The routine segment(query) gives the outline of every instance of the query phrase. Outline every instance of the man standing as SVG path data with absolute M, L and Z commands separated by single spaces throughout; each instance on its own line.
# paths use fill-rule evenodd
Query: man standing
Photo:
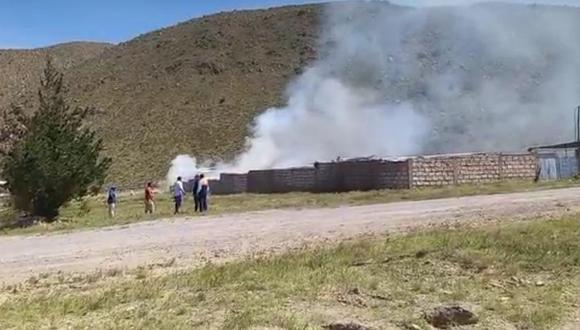
M 111 186 L 108 192 L 107 200 L 108 210 L 110 218 L 115 218 L 117 199 L 117 191 L 115 186 Z
M 208 205 L 207 200 L 209 192 L 209 182 L 207 178 L 202 174 L 201 176 L 200 174 L 199 189 L 199 194 L 200 212 L 207 212 L 208 210 Z
M 173 214 L 178 214 L 180 210 L 182 203 L 184 194 L 184 190 L 183 186 L 182 179 L 181 177 L 178 177 L 176 182 L 174 185 L 173 189 L 175 204 L 175 213 Z
M 192 186 L 192 190 L 195 207 L 195 212 L 199 211 L 197 210 L 201 211 L 201 208 L 199 198 L 200 178 L 200 176 L 199 175 L 195 175 Z
M 145 213 L 148 214 L 153 214 L 155 210 L 154 195 L 154 191 L 152 182 L 148 182 L 146 187 L 145 190 Z

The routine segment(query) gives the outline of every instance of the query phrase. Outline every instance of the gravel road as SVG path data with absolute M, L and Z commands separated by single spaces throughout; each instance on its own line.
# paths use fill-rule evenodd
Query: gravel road
M 9 283 L 41 273 L 66 272 L 87 272 L 117 268 L 130 268 L 148 264 L 164 263 L 174 259 L 176 267 L 188 267 L 208 260 L 221 261 L 239 257 L 300 247 L 306 244 L 343 239 L 360 235 L 404 230 L 429 225 L 436 225 L 450 221 L 475 222 L 522 218 L 580 212 L 580 188 L 422 201 L 404 202 L 376 205 L 304 210 L 278 210 L 204 217 L 163 220 L 110 228 L 40 236 L 0 237 L 0 282 Z

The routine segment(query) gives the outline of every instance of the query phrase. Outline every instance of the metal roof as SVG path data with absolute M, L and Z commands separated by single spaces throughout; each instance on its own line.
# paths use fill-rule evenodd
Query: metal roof
M 531 151 L 535 150 L 552 149 L 575 149 L 580 148 L 580 141 L 577 141 L 573 142 L 563 143 L 559 144 L 542 146 L 531 147 L 527 150 Z

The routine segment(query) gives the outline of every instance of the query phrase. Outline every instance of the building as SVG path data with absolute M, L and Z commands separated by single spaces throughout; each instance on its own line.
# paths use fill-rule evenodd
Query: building
M 530 148 L 529 151 L 537 154 L 538 162 L 538 179 L 544 181 L 565 179 L 574 177 L 578 175 L 580 171 L 580 163 L 579 159 L 580 155 L 580 141 L 574 142 L 534 147 Z

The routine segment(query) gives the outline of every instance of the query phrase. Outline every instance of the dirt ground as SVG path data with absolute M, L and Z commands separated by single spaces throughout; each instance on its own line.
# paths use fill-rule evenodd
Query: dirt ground
M 209 261 L 216 262 L 242 257 L 288 250 L 310 244 L 350 238 L 365 234 L 378 234 L 457 222 L 467 223 L 526 218 L 580 212 L 580 188 L 546 191 L 470 197 L 364 206 L 300 210 L 276 210 L 188 219 L 162 220 L 120 227 L 41 236 L 0 237 L 0 282 L 8 283 L 23 280 L 33 275 L 61 272 L 91 272 L 97 270 L 130 268 L 145 265 L 166 264 L 171 261 L 174 267 L 188 267 Z

